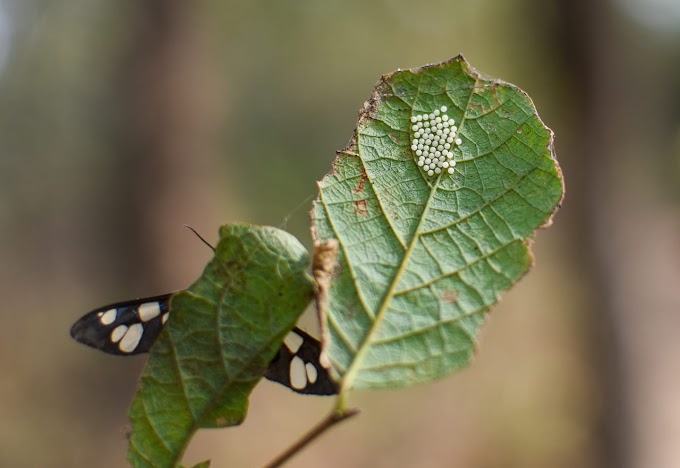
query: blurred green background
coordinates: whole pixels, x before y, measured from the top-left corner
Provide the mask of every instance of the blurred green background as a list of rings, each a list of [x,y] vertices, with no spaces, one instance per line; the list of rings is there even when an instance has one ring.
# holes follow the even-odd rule
[[[308,211],[319,180],[351,136],[358,110],[381,74],[447,59],[461,52],[481,72],[516,84],[532,95],[543,121],[556,132],[556,150],[566,178],[567,198],[551,230],[539,232],[535,242],[536,268],[494,309],[481,335],[478,356],[472,367],[437,383],[391,392],[354,392],[353,403],[364,409],[361,416],[336,428],[290,463],[292,467],[432,467],[475,468],[626,467],[667,468],[680,466],[680,155],[680,3],[676,0],[480,0],[474,1],[406,0],[96,1],[0,0],[0,459],[0,467],[125,467],[127,411],[145,357],[122,359],[97,353],[69,340],[69,325],[84,313],[106,303],[185,288],[199,275],[211,252],[181,225],[189,224],[214,243],[218,225],[238,220],[285,227],[310,246]],[[250,416],[240,428],[200,432],[187,452],[186,463],[212,458],[214,466],[261,466],[329,411],[331,400],[301,397],[279,386],[263,381],[252,394]]]

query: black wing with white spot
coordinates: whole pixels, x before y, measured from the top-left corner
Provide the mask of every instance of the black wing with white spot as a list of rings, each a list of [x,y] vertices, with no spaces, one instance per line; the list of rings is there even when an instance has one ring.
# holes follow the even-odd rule
[[[286,337],[280,349],[270,363],[265,378],[280,383],[298,393],[320,395],[332,395],[337,394],[338,388],[335,382],[331,380],[327,369],[320,364],[321,343],[316,339],[299,328],[295,327]]]
[[[160,333],[169,316],[169,300],[172,294],[165,295],[112,304],[97,309],[87,314],[75,323],[71,329],[71,335],[76,341],[110,354],[121,355],[130,355],[148,352]]]
[[[172,293],[164,295],[113,304],[91,311],[75,323],[71,329],[71,335],[76,341],[110,354],[121,355],[130,355],[148,352],[160,333],[169,316],[169,303]],[[269,380],[277,382],[298,393],[318,395],[332,395],[337,393],[337,386],[331,379],[327,369],[320,364],[321,346],[319,341],[296,326],[286,337],[283,344],[270,364],[265,376]]]

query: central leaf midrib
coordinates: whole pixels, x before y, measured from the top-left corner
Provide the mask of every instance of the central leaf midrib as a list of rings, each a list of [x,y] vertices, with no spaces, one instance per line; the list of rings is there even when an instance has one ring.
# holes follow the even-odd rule
[[[409,262],[411,254],[422,234],[420,229],[425,220],[433,199],[436,193],[443,173],[436,180],[433,186],[420,218],[413,237],[405,253],[401,263],[384,297],[372,323],[366,334],[362,340],[353,359],[343,377],[341,393],[345,392],[351,388],[354,379],[365,354],[369,350],[373,335],[382,323],[383,318],[394,295],[394,291],[398,284]],[[463,114],[461,118],[457,135],[461,133],[466,119],[465,117],[473,96],[475,88],[479,82],[479,78],[475,76],[475,82],[471,89],[468,101],[463,109]],[[376,198],[379,199],[379,192],[374,190]],[[355,283],[358,293],[358,286],[355,278]],[[363,165],[363,158],[361,158]]]
[[[343,379],[343,390],[351,388],[352,381],[365,354],[370,346],[371,339],[380,324],[382,323],[383,317],[387,310],[395,289],[399,283],[402,275],[406,268],[412,252],[420,237],[418,231],[425,218],[439,183],[440,178],[438,178],[433,187],[420,220],[414,236],[408,248],[389,288],[385,294],[384,298],[372,324],[359,346],[352,362],[347,370]]]

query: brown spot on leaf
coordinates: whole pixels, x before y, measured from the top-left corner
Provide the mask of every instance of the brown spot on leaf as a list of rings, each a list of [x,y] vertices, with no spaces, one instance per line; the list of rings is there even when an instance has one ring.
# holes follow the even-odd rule
[[[354,202],[356,211],[357,214],[362,215],[366,214],[368,210],[367,209],[367,204],[365,200],[359,200]]]
[[[355,193],[361,193],[364,191],[365,183],[367,179],[367,174],[365,168],[364,170],[363,168],[361,177],[359,182],[357,186],[353,191]]]
[[[226,423],[226,418],[225,418],[221,416],[216,418],[215,423],[218,426],[224,426]]]
[[[471,110],[472,109],[476,110],[481,113],[485,113],[490,112],[500,107],[501,105],[500,101],[497,94],[497,90],[501,83],[494,82],[487,86],[474,87],[473,92],[475,94],[481,94],[483,93],[492,95],[494,102],[488,109],[484,104],[475,104],[471,102],[468,106]],[[508,111],[501,108],[501,112],[504,112],[507,116]]]
[[[458,296],[459,295],[457,291],[455,291],[447,290],[442,293],[442,299],[447,302],[452,303],[452,304],[457,302]]]

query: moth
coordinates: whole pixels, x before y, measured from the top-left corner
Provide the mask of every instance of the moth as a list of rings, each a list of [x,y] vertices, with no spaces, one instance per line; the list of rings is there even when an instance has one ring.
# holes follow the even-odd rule
[[[126,356],[149,352],[170,317],[170,299],[174,293],[116,303],[97,308],[83,316],[72,326],[70,334],[76,341],[109,354]],[[281,384],[300,394],[323,395],[337,394],[338,389],[336,384],[330,377],[328,370],[320,364],[321,344],[318,340],[296,326],[285,338],[281,347],[270,363],[264,377],[270,380]]]

